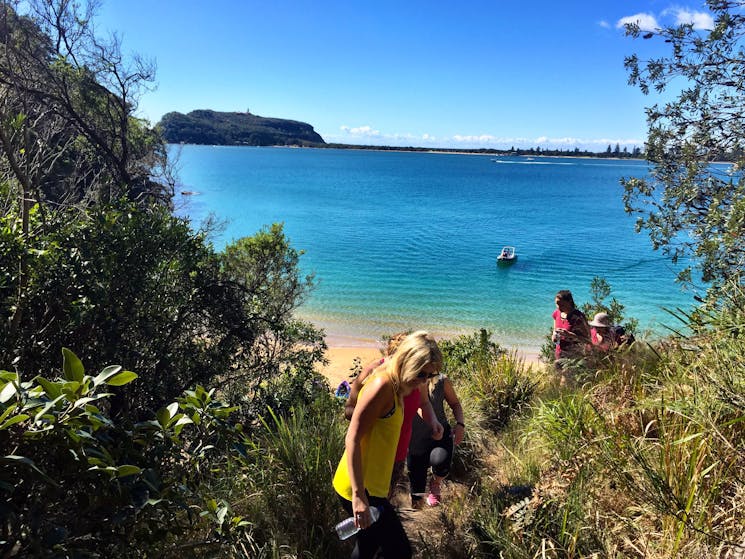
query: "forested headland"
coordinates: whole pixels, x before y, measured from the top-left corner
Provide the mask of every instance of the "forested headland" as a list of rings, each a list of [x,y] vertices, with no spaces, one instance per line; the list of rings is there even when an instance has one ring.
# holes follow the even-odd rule
[[[323,138],[315,132],[311,125],[297,121],[278,118],[263,117],[246,112],[222,112],[210,110],[195,110],[186,114],[171,112],[164,115],[159,123],[164,139],[170,143],[178,143],[212,145],[279,146],[292,146],[317,147],[325,144]]]
[[[328,558],[348,555],[351,543],[339,541],[332,526],[344,516],[330,481],[344,446],[343,406],[317,371],[327,350],[322,332],[293,314],[315,284],[298,270],[301,256],[277,223],[218,250],[209,242],[212,224],[195,225],[173,214],[175,176],[163,132],[136,117],[138,102],[153,84],[155,70],[144,58],[126,58],[117,39],[105,40],[93,33],[95,1],[33,0],[0,3],[0,554],[4,557],[163,557]],[[741,558],[745,552],[745,292],[744,66],[745,1],[709,0],[716,28],[704,33],[686,24],[643,35],[669,44],[671,55],[655,61],[626,60],[631,83],[645,92],[664,91],[670,79],[690,86],[650,111],[645,156],[650,163],[649,177],[624,179],[624,204],[655,247],[673,261],[691,262],[710,289],[692,314],[670,308],[670,336],[648,341],[603,278],[594,279],[585,313],[605,312],[636,335],[636,341],[612,351],[588,350],[563,366],[572,368],[570,384],[557,383],[548,325],[544,367],[529,366],[484,330],[441,342],[445,369],[464,405],[466,431],[439,507],[411,514],[405,524],[417,558]],[[726,152],[735,155],[727,171],[710,164]],[[692,268],[686,268],[679,280],[691,281]],[[636,38],[642,32],[632,24],[626,31]]]

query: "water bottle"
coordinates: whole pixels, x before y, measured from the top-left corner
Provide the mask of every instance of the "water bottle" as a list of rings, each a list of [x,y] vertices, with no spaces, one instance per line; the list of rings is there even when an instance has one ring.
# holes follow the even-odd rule
[[[355,524],[355,518],[352,516],[338,523],[335,528],[340,540],[344,540],[357,533],[360,529]],[[372,520],[373,523],[378,520],[382,511],[382,507],[370,507],[369,509]]]

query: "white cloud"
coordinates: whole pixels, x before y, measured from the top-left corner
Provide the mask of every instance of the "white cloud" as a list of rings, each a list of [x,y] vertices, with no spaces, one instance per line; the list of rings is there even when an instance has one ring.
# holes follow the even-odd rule
[[[706,12],[691,11],[683,8],[674,7],[665,10],[659,15],[664,18],[671,16],[674,18],[674,25],[692,24],[694,29],[701,30],[710,30],[714,28],[714,21],[711,15]],[[630,24],[636,23],[642,31],[654,31],[658,30],[662,27],[658,22],[656,17],[652,14],[642,12],[637,14],[624,17],[618,20],[615,27],[621,29]]]
[[[611,27],[609,23],[607,22],[608,21],[602,20],[598,22],[598,25],[601,27],[608,29]]]
[[[381,135],[380,131],[376,130],[369,126],[351,127],[344,125],[339,128],[347,134],[354,136],[361,137],[380,137]]]
[[[671,10],[675,15],[676,21],[676,25],[692,24],[694,29],[705,30],[712,30],[714,27],[714,21],[711,15],[705,12],[693,12],[683,9],[676,9]]]
[[[453,136],[452,140],[458,143],[479,144],[492,144],[501,141],[500,139],[491,135],[484,134],[480,135],[457,135]]]
[[[637,24],[642,31],[654,31],[660,28],[660,27],[654,15],[645,13],[640,13],[633,15],[624,17],[618,20],[615,27],[621,29],[630,24]]]
[[[644,139],[628,138],[584,138],[569,136],[559,136],[555,137],[544,135],[533,137],[502,137],[490,134],[457,134],[450,136],[435,136],[429,133],[416,134],[408,133],[383,133],[370,126],[361,126],[355,127],[341,126],[342,135],[324,135],[327,141],[343,143],[364,143],[370,145],[473,149],[489,148],[494,149],[507,149],[512,148],[527,149],[531,148],[572,150],[576,148],[592,151],[604,151],[609,144],[613,149],[617,143],[622,148],[644,147]]]

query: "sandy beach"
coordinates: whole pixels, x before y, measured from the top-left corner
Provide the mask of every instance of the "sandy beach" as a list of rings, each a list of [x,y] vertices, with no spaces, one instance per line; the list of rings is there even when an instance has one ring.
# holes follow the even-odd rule
[[[355,359],[359,359],[363,366],[373,360],[381,358],[384,345],[383,341],[371,339],[333,335],[325,337],[328,347],[326,356],[330,362],[327,366],[320,368],[320,372],[327,378],[331,387],[335,388],[341,381],[348,379],[355,363]],[[518,348],[518,353],[525,359],[526,363],[540,364],[538,351],[532,348],[524,351]]]

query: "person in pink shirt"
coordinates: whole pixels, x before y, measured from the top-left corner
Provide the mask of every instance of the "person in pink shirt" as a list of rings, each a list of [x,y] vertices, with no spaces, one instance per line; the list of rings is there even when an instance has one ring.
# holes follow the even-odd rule
[[[570,374],[563,359],[580,357],[591,343],[591,336],[589,324],[585,316],[575,305],[571,291],[567,290],[560,290],[555,297],[556,308],[553,313],[554,327],[552,338],[556,346],[555,353],[556,367],[561,376],[560,384],[565,385]]]
[[[575,357],[581,355],[587,344],[591,343],[590,327],[585,316],[575,305],[572,294],[569,290],[560,290],[555,297],[556,308],[552,315],[554,322],[554,330],[553,339],[556,344],[556,358]]]

